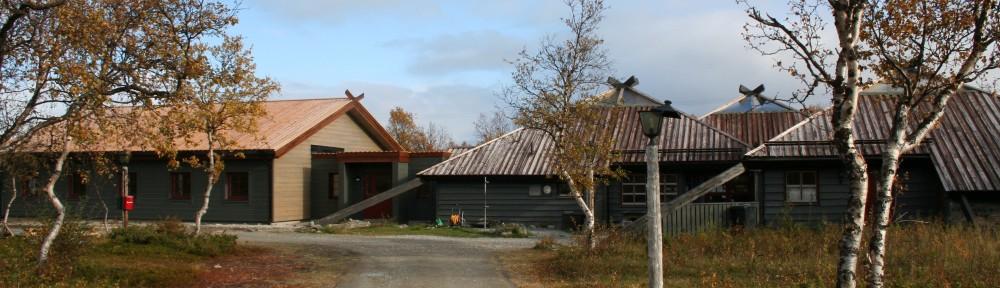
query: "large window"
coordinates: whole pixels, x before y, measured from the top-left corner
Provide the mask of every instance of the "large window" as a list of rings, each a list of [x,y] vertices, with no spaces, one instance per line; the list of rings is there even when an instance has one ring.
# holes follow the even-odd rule
[[[80,173],[72,173],[69,178],[68,189],[69,187],[68,200],[78,200],[82,197],[86,195],[86,181],[84,176]]]
[[[248,173],[244,172],[231,172],[226,174],[226,188],[225,199],[231,201],[248,201]]]
[[[817,173],[814,171],[791,171],[786,173],[786,202],[793,203],[800,203],[811,204],[817,202]]]
[[[622,193],[621,191],[622,206],[646,206],[646,174],[631,174],[622,185]],[[661,203],[673,198],[677,196],[678,192],[678,182],[679,176],[676,174],[661,174],[660,179],[660,197]]]
[[[170,200],[191,200],[191,178],[190,173],[184,172],[175,172],[170,174]]]

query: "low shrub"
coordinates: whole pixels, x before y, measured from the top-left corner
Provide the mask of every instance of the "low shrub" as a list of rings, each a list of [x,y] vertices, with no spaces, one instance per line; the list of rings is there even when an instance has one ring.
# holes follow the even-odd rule
[[[533,249],[540,250],[555,250],[558,244],[552,236],[545,236],[537,241]]]
[[[530,236],[530,232],[528,230],[524,225],[515,223],[504,223],[499,225],[495,228],[493,232],[494,236],[509,237],[514,237],[521,238]]]
[[[115,228],[108,234],[108,238],[112,243],[119,244],[148,245],[157,245],[179,250],[191,254],[201,256],[218,256],[232,251],[237,245],[237,236],[225,234],[208,234],[196,235],[187,231],[185,227],[176,220],[168,220],[149,226],[134,226],[127,228]]]

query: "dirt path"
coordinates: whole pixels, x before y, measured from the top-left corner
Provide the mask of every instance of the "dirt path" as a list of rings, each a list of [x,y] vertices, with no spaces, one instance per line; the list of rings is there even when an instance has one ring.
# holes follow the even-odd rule
[[[337,287],[514,287],[500,267],[496,255],[505,251],[530,247],[535,243],[536,239],[472,238],[454,238],[431,236],[362,236],[296,233],[288,232],[275,233],[269,232],[240,232],[235,234],[243,241],[263,246],[280,245],[303,246],[314,248],[299,250],[323,257],[330,257],[328,253],[324,254],[323,248],[350,251],[353,256],[344,275],[338,279]]]

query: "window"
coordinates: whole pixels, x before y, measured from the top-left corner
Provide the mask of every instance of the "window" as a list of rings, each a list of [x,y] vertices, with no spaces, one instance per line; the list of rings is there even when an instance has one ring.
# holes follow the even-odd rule
[[[19,181],[17,185],[18,185],[17,190],[21,197],[31,197],[37,194],[33,191],[36,189],[35,184],[35,180],[32,178],[24,178]]]
[[[248,173],[244,172],[231,172],[226,174],[226,188],[225,199],[231,201],[248,201]]]
[[[84,176],[80,173],[74,173],[70,175],[69,184],[68,182],[69,187],[68,200],[79,200],[81,197],[86,195],[86,180]]]
[[[337,183],[336,179],[339,175],[336,173],[329,173],[328,176],[328,199],[337,199],[336,190],[336,183]]]
[[[817,203],[817,176],[815,171],[792,171],[787,173],[786,174],[786,202],[793,203]]]
[[[622,201],[621,206],[645,206],[646,202],[646,174],[632,174],[622,185],[621,197]],[[679,176],[676,174],[660,174],[660,197],[661,203],[673,198],[678,195],[678,182]]]
[[[542,194],[542,189],[541,185],[530,185],[529,188],[529,196],[535,197],[537,196],[541,196]]]
[[[191,180],[190,173],[184,172],[175,172],[170,174],[170,200],[191,200]]]

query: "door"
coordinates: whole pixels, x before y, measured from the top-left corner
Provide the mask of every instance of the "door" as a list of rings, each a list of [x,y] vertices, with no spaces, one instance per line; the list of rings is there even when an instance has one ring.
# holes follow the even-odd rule
[[[375,195],[388,189],[388,188],[383,178],[375,175],[364,175],[362,183],[362,191],[363,189],[365,199],[375,196]],[[375,219],[392,218],[392,199],[388,199],[379,203],[364,210],[363,216],[367,219]]]

